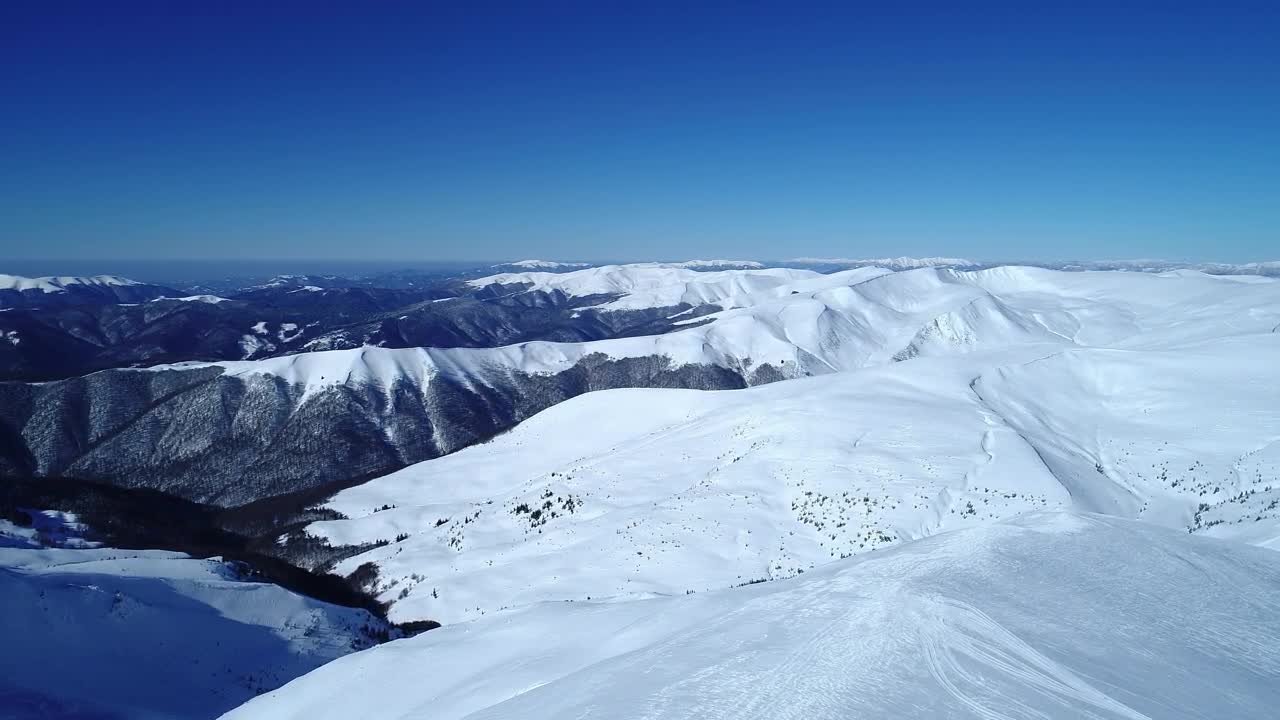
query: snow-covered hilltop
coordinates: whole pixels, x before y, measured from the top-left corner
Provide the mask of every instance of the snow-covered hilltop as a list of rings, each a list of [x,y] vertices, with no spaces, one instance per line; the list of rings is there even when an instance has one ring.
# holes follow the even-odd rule
[[[981,263],[961,258],[935,257],[916,258],[904,257],[868,259],[808,257],[794,258],[786,262],[793,264],[824,266],[846,266],[850,267],[873,266],[882,267],[894,270],[902,270],[929,267],[948,267],[965,268],[977,266]]]
[[[1030,515],[938,536],[773,583],[632,602],[601,600],[542,604],[454,626],[343,658],[231,712],[228,720],[344,718],[369,714],[372,701],[380,718],[571,718],[804,719],[941,717],[956,718],[1272,718],[1280,696],[1280,621],[1275,610],[1280,577],[1280,554],[1113,518],[1057,513]]]
[[[11,307],[140,302],[166,296],[174,296],[182,294],[159,286],[152,285],[113,275],[28,277],[0,274],[0,308]]]
[[[830,275],[776,270],[707,274],[702,296],[732,306],[669,334],[580,343],[530,343],[494,349],[362,349],[219,365],[227,376],[270,376],[303,389],[303,404],[338,387],[376,387],[389,397],[402,382],[429,394],[442,385],[495,388],[566,377],[585,364],[659,358],[668,366],[735,368],[750,385],[794,377],[747,391],[715,393],[646,389],[595,392],[562,402],[491,441],[399,471],[340,493],[330,505],[348,519],[314,523],[308,531],[338,546],[401,539],[343,561],[344,574],[370,561],[379,567],[377,588],[397,619],[461,620],[546,600],[641,597],[727,587],[753,579],[786,577],[839,559],[945,531],[1041,509],[1068,508],[1142,519],[1182,530],[1270,545],[1279,543],[1280,403],[1272,369],[1280,366],[1280,281],[1241,282],[1197,273],[1139,274],[1004,267],[971,272],[930,268],[895,273],[869,267]],[[683,270],[628,266],[549,276],[523,274],[522,293],[541,282],[573,293],[664,304],[691,292]]]
[[[1280,548],[1280,390],[1273,381],[1280,362],[1280,334],[1166,350],[1059,350],[1046,342],[902,362],[876,368],[719,393],[647,389],[590,393],[557,405],[490,441],[341,492],[329,505],[349,519],[314,523],[308,531],[338,545],[402,539],[343,561],[342,573],[371,561],[380,567],[378,589],[398,620],[433,618],[447,623],[548,600],[621,599],[730,587],[750,580],[787,577],[830,562],[934,534],[1039,510],[1071,508],[1145,520],[1178,529]],[[1232,383],[1205,389],[1205,378],[1231,377]]]
[[[1137,347],[1271,332],[1280,322],[1280,282],[1237,283],[1204,274],[1170,275],[1055,271],[1023,267],[1003,267],[977,271],[927,268],[895,273],[879,268],[859,268],[827,275],[805,270],[772,269],[705,273],[646,265],[597,267],[563,274],[535,273],[502,274],[470,282],[478,286],[510,287],[510,293],[558,292],[572,296],[602,299],[592,308],[603,312],[687,307],[703,309],[675,314],[676,332],[576,343],[530,342],[498,348],[416,348],[397,350],[371,348],[285,356],[261,361],[213,363],[232,375],[272,374],[309,388],[374,381],[388,390],[402,377],[419,383],[439,374],[465,382],[496,382],[496,377],[514,372],[546,375],[566,372],[588,357],[612,359],[659,358],[675,367],[718,367],[740,372],[748,384],[869,367],[925,355],[953,355],[977,350],[1041,343],[1063,347]],[[185,368],[206,367],[210,364],[185,364]]]
[[[41,277],[31,278],[19,276],[0,274],[0,291],[7,290],[15,290],[19,292],[36,291],[48,293],[66,292],[71,286],[100,287],[123,287],[136,286],[142,284],[132,280],[112,275],[104,275],[80,277],[73,276]]]
[[[761,262],[745,260],[690,260],[679,262],[663,263],[669,266],[692,269],[713,269],[717,270],[736,269],[761,269],[767,267]]]
[[[527,269],[547,270],[556,269],[567,269],[588,267],[589,263],[549,261],[534,259],[528,259],[507,263],[499,263],[493,267],[511,267]]]
[[[606,310],[630,310],[711,304],[726,307],[752,303],[751,298],[800,280],[814,280],[823,276],[812,271],[775,268],[738,270],[700,271],[683,264],[642,263],[637,264],[601,266],[563,273],[531,272],[506,273],[470,280],[468,284],[474,287],[515,285],[525,292],[559,292],[571,297],[620,296],[615,299],[606,297],[599,307]]]
[[[1280,550],[1280,280],[1186,270],[1104,272],[1016,266],[697,269],[662,263],[547,269],[525,267],[395,301],[357,325],[315,338],[347,342],[341,349],[227,361],[116,368],[73,380],[0,384],[0,420],[13,431],[0,449],[0,473],[138,485],[229,508],[275,508],[277,500],[308,497],[301,511],[262,521],[253,542],[309,567],[330,569],[391,605],[391,618],[442,621],[446,629],[341,660],[237,711],[236,717],[355,715],[375,696],[379,714],[400,717],[1265,717],[1274,712],[1280,634],[1272,599]],[[34,607],[9,634],[54,621],[134,649],[122,627],[143,627],[143,639],[163,638],[168,617],[213,641],[217,672],[175,682],[183,696],[231,703],[225,688],[266,688],[338,647],[308,645],[312,629],[326,637],[358,638],[352,626],[294,596],[253,598],[223,565],[188,558],[81,555],[85,561],[11,562],[0,578]],[[236,295],[230,304],[201,298],[143,305],[140,313],[209,314],[269,302],[329,302],[337,292],[292,287]],[[1,696],[72,703],[58,711],[103,710],[30,667]],[[231,336],[285,342],[311,326],[254,311],[228,327]],[[474,344],[378,347],[415,322],[429,338],[489,338]],[[136,624],[94,604],[108,587],[114,597],[142,591]],[[117,656],[96,650],[92,663],[117,663],[115,688],[140,687]],[[245,666],[220,653],[225,635],[266,664]],[[99,701],[123,714],[126,691],[89,684]],[[145,710],[182,714],[179,700],[157,691]],[[37,335],[17,324],[0,351],[12,353]],[[45,633],[49,652],[68,652],[73,635]],[[157,650],[167,669],[191,670]],[[98,568],[91,583],[67,575]]]

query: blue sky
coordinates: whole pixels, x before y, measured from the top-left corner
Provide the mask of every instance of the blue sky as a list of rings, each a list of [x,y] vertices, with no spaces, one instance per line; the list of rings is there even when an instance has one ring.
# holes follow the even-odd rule
[[[1280,13],[1275,4],[1075,3],[1054,8],[1035,3],[898,3],[685,5],[421,3],[328,9],[324,3],[5,3],[0,23],[0,258],[337,258],[427,260],[545,257],[558,259],[946,255],[991,259],[1152,257],[1238,261],[1280,258]]]

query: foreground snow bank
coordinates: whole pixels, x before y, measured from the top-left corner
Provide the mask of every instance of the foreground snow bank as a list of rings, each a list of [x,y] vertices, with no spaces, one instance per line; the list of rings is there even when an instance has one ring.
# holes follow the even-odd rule
[[[451,627],[340,659],[228,714],[227,718],[527,718],[966,718],[1270,718],[1280,699],[1280,553],[1104,516],[1050,513],[940,535],[860,559],[847,560],[792,580],[680,597],[620,603],[551,603]]]
[[[241,581],[234,567],[220,561],[195,559],[179,553],[112,549],[0,549],[0,596],[5,600],[0,625],[6,651],[0,655],[0,716],[7,718],[88,717],[167,718],[210,718],[348,652],[373,645],[373,636],[387,630],[385,624],[364,611],[329,605],[268,584]]]

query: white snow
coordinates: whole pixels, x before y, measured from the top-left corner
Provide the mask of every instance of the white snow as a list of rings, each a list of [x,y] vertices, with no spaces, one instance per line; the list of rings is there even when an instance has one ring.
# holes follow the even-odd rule
[[[553,374],[596,352],[614,358],[653,356],[750,372],[767,364],[787,380],[733,392],[639,389],[592,392],[554,406],[491,440],[342,491],[327,503],[347,519],[311,523],[307,531],[336,545],[389,541],[338,564],[340,574],[372,561],[395,620],[435,619],[447,627],[340,660],[244,706],[229,717],[635,718],[1034,717],[1157,718],[1272,717],[1280,694],[1280,492],[1280,280],[1195,273],[1072,272],[1005,266],[979,270],[862,267],[828,275],[801,270],[763,269],[703,272],[653,263],[553,273],[512,272],[480,280],[576,296],[614,295],[600,310],[717,305],[669,334],[583,343],[529,343],[490,349],[360,348],[218,364],[229,374],[271,374],[315,392],[336,384],[428,385],[441,374],[465,383],[501,382],[512,371]]]
[[[774,268],[741,270],[699,271],[682,264],[642,263],[638,264],[600,266],[566,273],[529,272],[504,273],[468,281],[470,285],[477,287],[495,284],[506,285],[528,285],[530,290],[548,292],[558,291],[573,297],[620,293],[620,299],[597,306],[603,310],[633,310],[658,307],[669,307],[685,303],[694,305],[713,304],[730,307],[749,303],[752,296],[777,290],[787,284],[820,276],[817,272]]]
[[[876,266],[895,269],[911,269],[929,267],[971,267],[979,265],[977,262],[961,258],[935,257],[916,258],[904,257],[867,259],[806,257],[793,258],[787,262],[799,264],[863,266]]]
[[[927,358],[735,391],[711,392],[644,389],[593,392],[558,404],[487,443],[416,465],[339,493],[329,504],[349,519],[314,523],[307,530],[338,545],[410,537],[350,558],[338,566],[345,573],[370,560],[380,566],[380,591],[396,618],[455,622],[500,610],[551,600],[642,597],[726,587],[754,578],[786,577],[845,556],[1033,510],[1073,508],[1142,519],[1172,527],[1280,548],[1280,387],[1273,381],[1280,362],[1280,336],[1269,333],[1168,350],[1066,350],[1048,341]]]
[[[705,268],[726,269],[734,268],[739,269],[761,269],[765,267],[764,264],[756,261],[734,260],[691,260],[687,261],[667,263],[665,264],[671,267],[695,269]]]
[[[239,343],[243,358],[249,358],[258,353],[274,351],[275,345],[261,336],[265,334],[265,327],[260,334],[255,327],[255,334],[246,334],[242,335]],[[178,366],[189,366],[192,364],[183,363]]]
[[[17,331],[0,331],[0,339],[2,339],[14,346],[21,344],[21,337]]]
[[[519,273],[518,277],[581,295],[624,291],[623,298],[600,307],[667,306],[674,302],[714,303],[731,308],[689,320],[691,327],[671,333],[580,343],[532,342],[498,348],[405,349],[361,348],[308,353],[258,361],[215,363],[231,374],[275,374],[306,385],[310,393],[341,382],[374,382],[389,389],[402,374],[422,380],[443,372],[468,383],[509,372],[552,373],[568,369],[586,355],[597,353],[613,358],[663,356],[675,365],[706,364],[750,372],[766,364],[786,378],[860,369],[919,356],[950,356],[976,350],[1046,343],[1061,347],[1172,348],[1187,343],[1273,331],[1280,323],[1280,280],[1237,283],[1206,275],[1172,276],[1118,272],[1067,272],[1025,267],[1000,267],[978,271],[926,268],[895,273],[879,268],[858,268],[828,275],[794,270],[703,272],[650,267],[617,266],[561,274]],[[320,338],[304,347],[321,351]]]
[[[661,718],[697,720],[883,718],[1115,718],[1134,719],[1273,718],[1280,696],[1279,554],[1102,516],[1036,514],[934,537],[857,560],[848,560],[788,581],[644,601],[548,603],[437,630],[340,659],[226,715],[229,720],[360,717],[457,719]]]
[[[0,290],[37,291],[48,293],[63,292],[70,286],[76,285],[91,286],[133,286],[142,284],[135,281],[114,275],[80,276],[61,276],[27,277],[12,275],[0,274]]]
[[[368,613],[321,603],[269,584],[241,581],[229,566],[216,560],[197,560],[179,553],[114,549],[0,549],[0,597],[4,598],[4,612],[0,614],[0,632],[5,638],[5,652],[0,654],[0,714],[22,717],[211,717],[339,656],[370,644],[367,628],[383,627]]]
[[[199,302],[211,304],[216,304],[229,301],[229,299],[209,294],[200,294],[196,295],[181,297],[176,297],[156,298],[150,302]]]
[[[533,269],[572,268],[588,267],[589,263],[562,262],[531,259],[499,264],[495,267],[510,266]]]
[[[221,364],[231,374],[270,373],[315,391],[336,383],[372,383],[387,389],[404,377],[424,386],[441,373],[465,382],[499,381],[510,370],[547,373],[566,369],[591,352],[618,358],[660,354],[677,363],[708,363],[737,368],[767,362],[793,377],[821,375],[740,391],[714,393],[650,390],[595,392],[558,405],[492,441],[340,492],[331,504],[350,519],[313,524],[309,531],[341,544],[411,537],[344,561],[343,573],[369,560],[382,567],[382,592],[397,618],[452,622],[538,601],[600,597],[632,598],[722,587],[756,577],[784,577],[839,557],[1027,511],[1058,507],[1100,511],[1269,546],[1280,545],[1280,512],[1271,506],[1280,434],[1280,396],[1272,370],[1280,365],[1280,282],[1234,283],[1203,275],[1160,275],[1004,267],[972,272],[930,269],[893,273],[870,269],[811,276],[746,296],[753,304],[710,315],[711,323],[664,335],[575,344],[531,343],[493,349],[354,349]]]

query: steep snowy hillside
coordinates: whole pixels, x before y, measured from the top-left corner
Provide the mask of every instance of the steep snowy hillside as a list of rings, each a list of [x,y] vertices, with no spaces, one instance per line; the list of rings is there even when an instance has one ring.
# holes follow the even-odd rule
[[[401,539],[344,561],[343,574],[371,561],[380,569],[378,588],[396,618],[456,621],[504,608],[551,600],[678,594],[791,575],[844,556],[1031,510],[1064,507],[1103,512],[1265,544],[1280,544],[1280,390],[1273,381],[1280,362],[1280,334],[1227,340],[1182,351],[1059,350],[1050,343],[891,364],[883,367],[720,393],[638,390],[593,393],[561,403],[490,442],[408,468],[339,493],[329,505],[349,519],[314,523],[308,530],[338,546]]]
[[[1102,516],[1038,514],[939,536],[806,574],[788,581],[649,601],[548,603],[451,627],[340,659],[226,715],[229,720],[342,718],[375,714],[383,718],[726,718],[1083,718],[1272,718],[1280,701],[1280,554]]]
[[[0,715],[9,718],[92,717],[211,718],[340,656],[367,647],[389,631],[388,626],[365,611],[339,607],[300,596],[273,585],[242,580],[235,566],[163,551],[135,551],[115,549],[0,549],[0,597],[4,598],[0,629],[6,651],[0,654]]]

